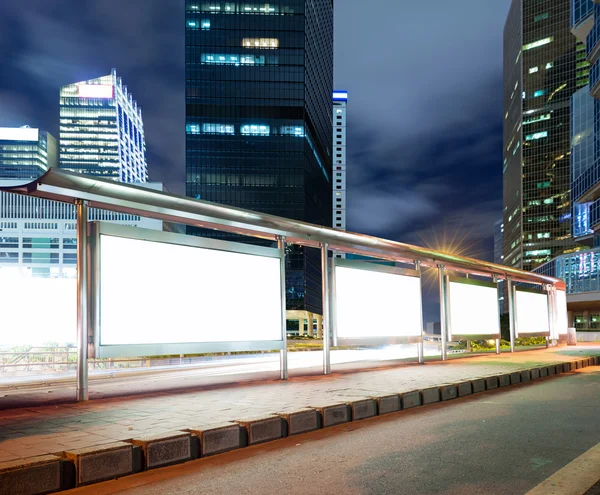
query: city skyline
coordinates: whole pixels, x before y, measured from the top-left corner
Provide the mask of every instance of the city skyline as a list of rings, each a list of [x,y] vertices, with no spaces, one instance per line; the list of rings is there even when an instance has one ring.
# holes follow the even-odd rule
[[[349,90],[354,105],[348,127],[348,168],[354,172],[348,178],[348,229],[419,243],[435,228],[458,229],[487,240],[476,254],[491,260],[493,224],[501,215],[501,91],[502,29],[509,2],[499,2],[490,8],[469,0],[461,4],[457,23],[449,26],[444,19],[458,10],[439,1],[435,8],[381,1],[381,8],[365,13],[358,2],[337,3],[335,14],[335,85]],[[70,82],[95,78],[116,66],[144,109],[150,179],[164,181],[174,192],[183,193],[184,150],[183,11],[173,13],[165,1],[144,8],[132,1],[110,27],[100,20],[112,2],[94,5],[83,2],[70,12],[46,9],[35,1],[25,7],[11,0],[0,5],[0,13],[12,21],[10,30],[0,40],[0,47],[10,52],[9,70],[0,79],[0,104],[4,109],[0,125],[29,125],[57,128],[58,105],[55,89]],[[424,16],[426,9],[434,37],[421,40],[422,57],[412,42],[422,31],[409,26],[412,18]],[[401,46],[379,50],[383,40],[393,35]],[[368,29],[373,33],[367,43],[354,36],[357,29]],[[23,97],[34,88],[37,93],[31,102]],[[398,23],[406,23],[406,30],[399,36]],[[439,84],[439,73],[444,72],[444,85]],[[21,33],[29,33],[28,40]]]

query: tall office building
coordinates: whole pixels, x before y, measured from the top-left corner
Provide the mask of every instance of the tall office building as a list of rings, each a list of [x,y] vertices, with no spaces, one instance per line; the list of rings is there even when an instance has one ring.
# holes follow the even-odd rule
[[[333,0],[276,0],[266,3],[256,1],[186,0],[186,192],[188,196],[331,227],[332,213],[332,114],[333,68]],[[293,246],[288,250],[287,293],[287,309],[321,313],[320,253],[316,250]],[[232,238],[221,234],[190,229],[190,233]]]
[[[0,179],[28,180],[35,179],[50,169],[58,166],[58,149],[56,139],[48,132],[25,126],[18,128],[0,128]]]
[[[338,229],[346,230],[346,129],[348,92],[344,91],[334,91],[333,96],[333,148],[334,152],[333,167],[333,215],[332,226]],[[343,254],[339,254],[338,257],[343,257]]]
[[[571,233],[571,174],[570,167],[571,135],[571,98],[577,90],[587,85],[589,77],[589,68],[585,58],[585,44],[573,37],[570,31],[570,0],[513,0],[504,29],[504,159],[503,170],[504,192],[504,264],[530,270],[560,254],[576,248]]]
[[[113,69],[110,75],[63,86],[60,91],[60,168],[100,178],[107,178],[130,183],[142,183],[148,180],[144,132],[141,109]]]

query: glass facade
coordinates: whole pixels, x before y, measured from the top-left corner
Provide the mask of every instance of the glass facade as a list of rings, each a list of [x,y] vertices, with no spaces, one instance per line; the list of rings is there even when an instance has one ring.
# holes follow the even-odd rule
[[[504,32],[504,103],[505,113],[504,136],[504,244],[505,264],[529,270],[575,247],[571,234],[571,117],[571,97],[579,89],[587,85],[589,77],[589,65],[585,59],[585,44],[577,40],[571,33],[570,0],[513,0]]]
[[[332,134],[333,48],[333,2],[329,0],[276,0],[267,4],[253,1],[186,0],[186,192],[188,196],[331,227],[332,213]],[[287,284],[287,309],[304,309],[317,313],[321,312],[320,252],[291,245],[288,249]],[[234,236],[190,228],[189,233],[240,240]]]
[[[346,186],[346,130],[348,93],[345,91],[334,91],[333,96],[333,148],[334,152],[332,182],[333,186],[333,194],[332,198],[333,210],[333,214],[332,223],[333,227],[342,230],[346,230],[346,197],[347,193]],[[342,258],[346,256],[338,253],[336,256]]]
[[[56,139],[47,132],[25,126],[20,128],[0,128],[0,179],[15,180],[29,180],[36,179],[50,169],[58,166],[58,149]]]
[[[60,168],[96,177],[105,178],[131,183],[143,183],[148,181],[145,140],[141,110],[113,69],[112,74],[95,79],[63,86],[60,91]]]

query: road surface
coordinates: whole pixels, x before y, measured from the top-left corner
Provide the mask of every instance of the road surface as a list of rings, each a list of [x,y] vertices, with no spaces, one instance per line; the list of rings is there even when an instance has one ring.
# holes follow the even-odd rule
[[[342,493],[352,495],[445,493],[450,494],[519,494],[527,492],[600,442],[600,367],[590,367],[572,373],[452,401],[335,427],[184,464],[138,474],[118,480],[77,489],[73,493],[96,495],[118,493],[130,495],[210,494],[318,495]]]

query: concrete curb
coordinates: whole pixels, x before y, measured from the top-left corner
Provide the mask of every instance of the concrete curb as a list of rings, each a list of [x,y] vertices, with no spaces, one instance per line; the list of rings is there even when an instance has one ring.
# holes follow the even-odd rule
[[[517,371],[402,393],[363,398],[344,403],[331,404],[326,406],[305,408],[296,411],[273,414],[262,417],[215,424],[208,427],[192,428],[158,436],[139,437],[123,442],[117,442],[83,449],[69,450],[57,455],[38,456],[22,460],[0,463],[0,495],[50,493],[121,477],[138,472],[188,461],[320,429],[434,403],[445,402],[450,400],[529,381],[600,364],[598,357],[533,368],[525,368]]]

